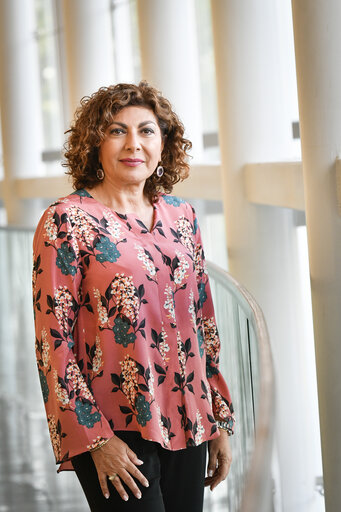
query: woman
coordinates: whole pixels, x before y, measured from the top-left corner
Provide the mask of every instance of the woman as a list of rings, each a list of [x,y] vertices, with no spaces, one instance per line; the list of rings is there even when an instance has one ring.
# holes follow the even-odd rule
[[[227,475],[232,460],[228,439],[234,428],[234,415],[229,390],[219,370],[219,343],[199,228],[193,208],[183,200],[169,195],[175,182],[188,176],[187,152],[192,145],[184,136],[184,128],[167,100],[145,81],[138,85],[122,84],[102,89],[82,100],[69,133],[65,156],[75,192],[58,200],[45,211],[35,232],[33,283],[38,368],[56,462],[61,464],[58,471],[75,469],[92,511],[116,510],[165,511],[183,510],[197,512],[202,510],[204,485],[209,485],[212,491]],[[207,444],[209,455],[206,479],[205,474]]]

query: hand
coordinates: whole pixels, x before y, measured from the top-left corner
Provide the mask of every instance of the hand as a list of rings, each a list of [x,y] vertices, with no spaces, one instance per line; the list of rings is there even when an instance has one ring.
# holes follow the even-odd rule
[[[105,445],[96,451],[90,452],[96,468],[100,485],[105,498],[109,498],[109,494],[107,478],[112,475],[118,474],[111,482],[123,500],[127,501],[129,497],[126,492],[121,482],[121,478],[137,498],[141,498],[141,493],[132,476],[138,479],[144,486],[149,487],[149,482],[135,465],[139,465],[143,463],[124,441],[121,440],[118,436],[114,435]]]
[[[208,475],[205,479],[205,486],[210,486],[211,491],[222,481],[227,477],[232,461],[232,454],[229,441],[229,437],[226,431],[219,429],[220,436],[208,442],[209,457],[207,471]],[[212,472],[212,476],[210,476],[210,472]]]

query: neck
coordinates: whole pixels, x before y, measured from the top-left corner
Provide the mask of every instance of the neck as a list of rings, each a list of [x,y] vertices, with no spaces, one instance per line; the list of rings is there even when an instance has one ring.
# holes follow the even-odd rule
[[[151,206],[149,199],[145,196],[143,191],[144,187],[144,183],[133,186],[125,187],[127,188],[118,187],[113,183],[106,179],[105,182],[100,183],[90,190],[90,194],[97,200],[109,207],[121,213],[137,213],[142,212]]]

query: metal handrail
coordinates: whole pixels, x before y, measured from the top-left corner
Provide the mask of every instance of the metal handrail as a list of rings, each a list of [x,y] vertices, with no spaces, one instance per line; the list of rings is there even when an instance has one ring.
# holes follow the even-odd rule
[[[262,310],[250,292],[227,272],[211,262],[207,262],[207,266],[210,277],[221,285],[236,299],[252,326],[256,335],[259,366],[258,371],[260,376],[258,392],[260,397],[255,426],[255,442],[248,469],[245,479],[245,483],[240,512],[264,512],[271,509],[271,459],[275,421],[275,378],[268,330]]]

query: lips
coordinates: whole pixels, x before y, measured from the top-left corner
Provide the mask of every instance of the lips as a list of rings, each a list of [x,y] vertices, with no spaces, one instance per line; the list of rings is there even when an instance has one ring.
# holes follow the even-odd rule
[[[139,159],[135,159],[127,158],[126,159],[122,159],[120,160],[121,162],[136,163],[143,163],[143,160]]]

